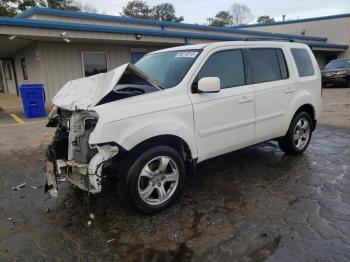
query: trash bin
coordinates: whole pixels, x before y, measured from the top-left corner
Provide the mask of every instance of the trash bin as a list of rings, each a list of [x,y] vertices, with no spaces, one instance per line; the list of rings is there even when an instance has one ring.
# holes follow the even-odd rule
[[[43,84],[24,84],[20,86],[20,94],[22,99],[23,107],[26,119],[27,118],[31,118],[44,117],[46,116],[45,107],[45,93],[44,89]]]

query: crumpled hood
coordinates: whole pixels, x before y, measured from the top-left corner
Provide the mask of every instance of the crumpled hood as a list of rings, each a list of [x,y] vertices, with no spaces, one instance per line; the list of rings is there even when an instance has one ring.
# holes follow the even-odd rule
[[[81,109],[85,110],[96,105],[105,95],[112,91],[114,87],[117,83],[127,68],[129,64],[127,63],[109,72],[99,74],[92,76],[69,81],[62,87],[54,97],[52,101],[54,105],[71,111]]]

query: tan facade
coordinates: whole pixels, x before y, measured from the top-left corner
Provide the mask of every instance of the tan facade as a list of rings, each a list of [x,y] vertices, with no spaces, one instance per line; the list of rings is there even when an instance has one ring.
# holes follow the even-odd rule
[[[15,54],[14,59],[17,73],[18,85],[29,83],[37,83],[44,84],[47,99],[51,99],[55,94],[67,81],[84,77],[82,58],[82,52],[101,52],[106,54],[107,60],[107,69],[111,70],[121,65],[130,61],[131,50],[142,50],[146,52],[150,52],[162,48],[153,46],[147,47],[104,44],[94,45],[96,44],[69,44],[50,42],[42,42],[34,44]],[[21,58],[25,59],[29,79],[25,80],[22,72],[21,63]],[[15,86],[8,92],[16,94]]]
[[[285,23],[278,23],[265,26],[254,26],[244,27],[244,29],[251,30],[255,30],[267,32],[282,33],[297,35],[314,36],[327,38],[327,42],[342,44],[346,45],[350,45],[350,15],[345,17],[337,17],[333,19],[326,19],[322,20],[321,18],[313,21],[308,21],[292,22],[288,21]],[[323,51],[322,48],[315,48],[314,51],[316,53],[316,57],[320,65],[324,65],[327,53],[333,53],[328,49]],[[342,52],[335,52],[338,58],[350,58],[350,48]]]

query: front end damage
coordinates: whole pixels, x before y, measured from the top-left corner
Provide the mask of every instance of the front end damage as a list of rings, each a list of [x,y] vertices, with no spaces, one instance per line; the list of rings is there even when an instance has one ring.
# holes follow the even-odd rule
[[[134,66],[130,64],[125,64],[109,72],[67,82],[52,100],[55,107],[50,113],[48,127],[55,127],[56,131],[52,142],[47,151],[46,169],[47,181],[45,189],[50,192],[52,196],[56,197],[58,193],[57,188],[57,182],[61,177],[65,177],[68,181],[82,189],[94,193],[100,193],[102,186],[102,170],[111,163],[112,158],[118,154],[119,148],[117,144],[110,142],[99,144],[90,144],[89,139],[91,134],[94,130],[99,118],[98,114],[94,111],[94,107],[119,100],[154,92],[161,90],[157,83],[148,77]]]
[[[110,160],[117,154],[119,150],[117,145],[110,144],[94,145],[89,144],[89,138],[94,129],[98,119],[97,113],[91,111],[83,110],[71,111],[55,108],[49,117],[49,121],[48,126],[57,127],[54,137],[47,151],[47,157],[45,165],[46,170],[47,182],[44,190],[49,192],[52,197],[57,197],[58,193],[58,181],[62,178],[64,178],[81,189],[95,194],[101,192],[102,186],[102,172],[103,168],[110,164]]]

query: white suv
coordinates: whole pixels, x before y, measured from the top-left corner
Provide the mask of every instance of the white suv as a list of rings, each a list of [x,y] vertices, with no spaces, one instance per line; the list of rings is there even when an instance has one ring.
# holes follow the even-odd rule
[[[196,164],[213,157],[245,147],[276,138],[281,148],[287,154],[301,154],[308,146],[321,109],[321,77],[317,63],[309,47],[300,43],[262,41],[242,42],[236,41],[177,47],[149,53],[134,65],[125,64],[107,73],[68,82],[53,99],[55,107],[50,114],[48,126],[57,127],[54,139],[47,152],[46,170],[47,180],[46,188],[52,195],[57,196],[57,176],[64,176],[73,184],[92,193],[99,193],[110,175],[117,175],[117,188],[121,196],[143,212],[151,213],[164,209],[177,197],[184,183],[185,177],[195,170]]]

